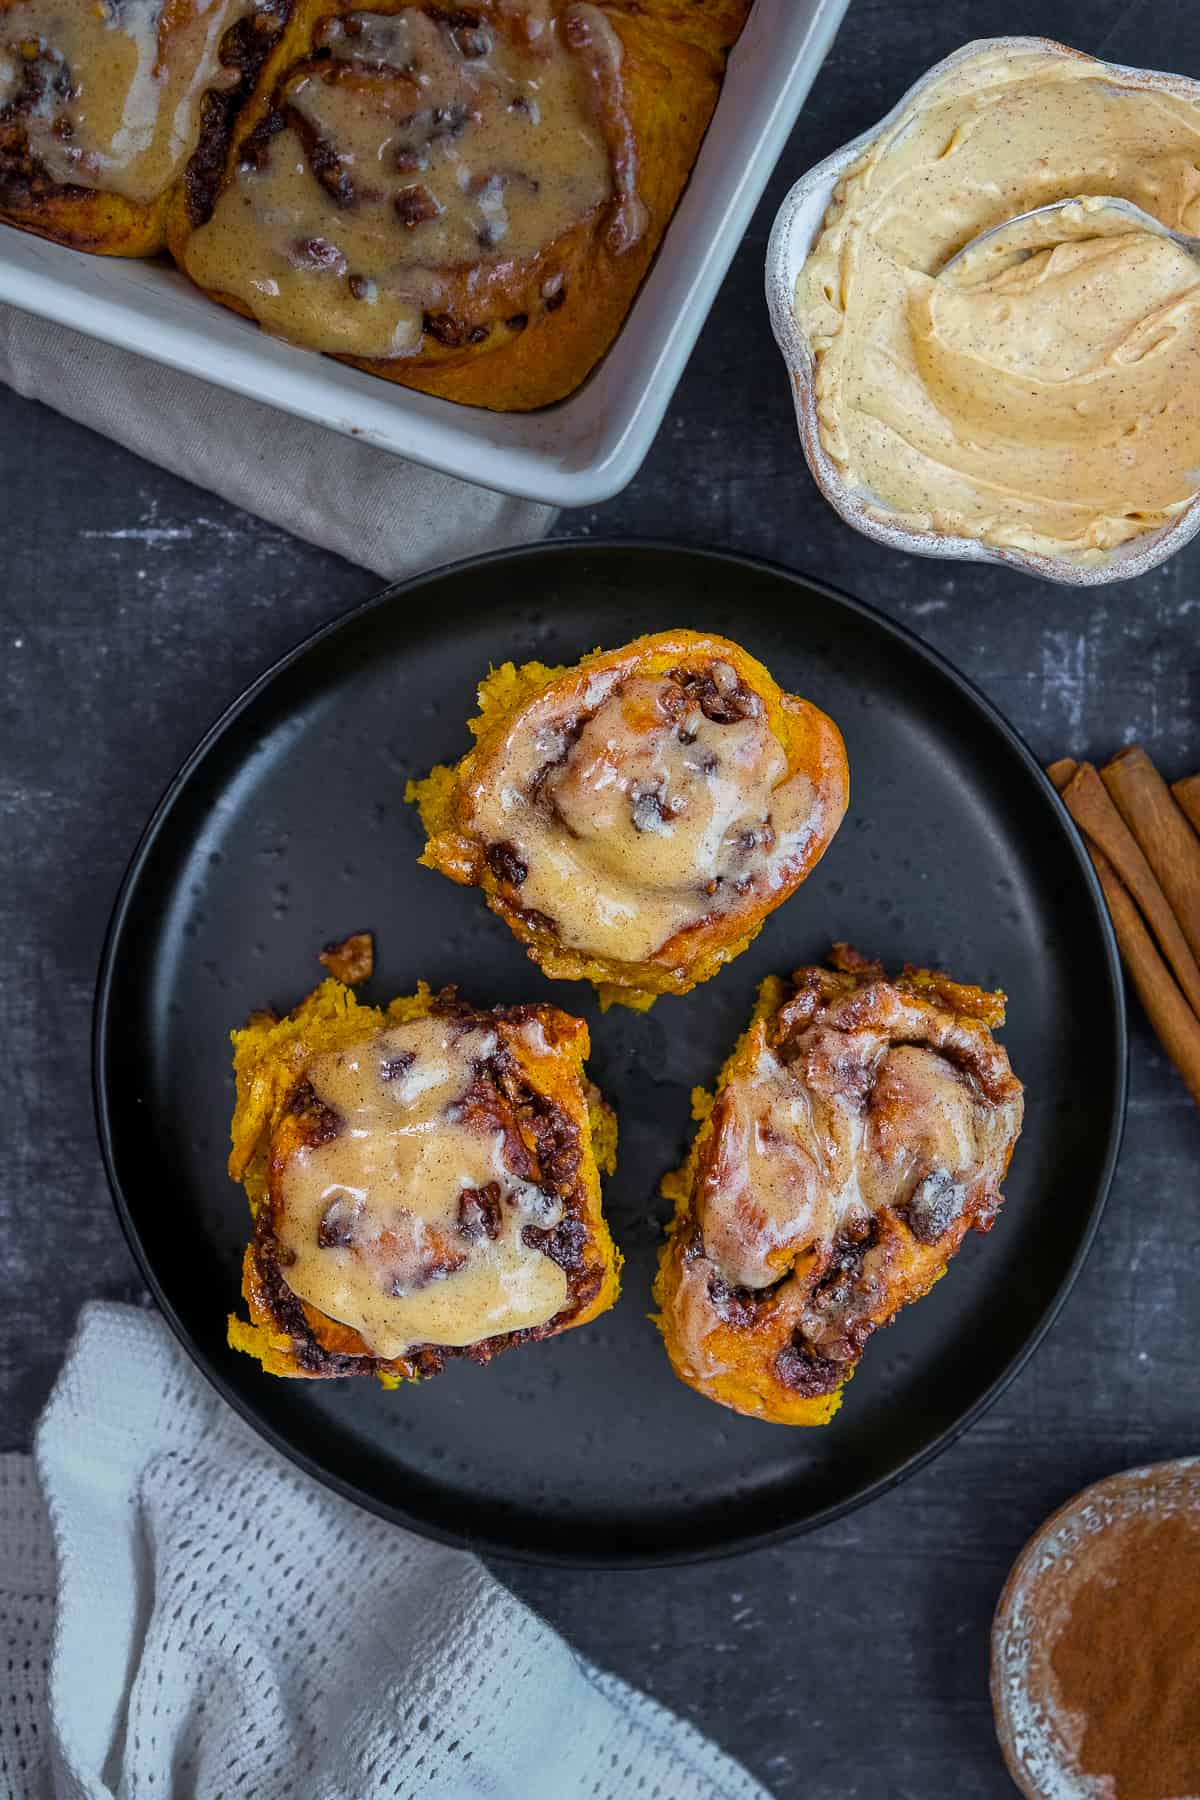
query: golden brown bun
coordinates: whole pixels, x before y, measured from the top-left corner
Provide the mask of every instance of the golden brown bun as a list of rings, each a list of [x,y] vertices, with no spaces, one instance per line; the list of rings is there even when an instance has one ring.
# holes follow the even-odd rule
[[[704,1396],[748,1416],[789,1425],[823,1425],[834,1415],[871,1334],[938,1281],[970,1228],[988,1231],[1002,1203],[1000,1188],[1021,1126],[1022,1090],[990,1029],[1004,1018],[1004,998],[920,969],[888,981],[880,967],[837,945],[830,968],[812,967],[764,983],[752,1020],[720,1074],[714,1096],[697,1089],[693,1106],[700,1125],[686,1164],[662,1183],[676,1209],[654,1284],[659,1326],[675,1373]],[[787,1156],[774,1207],[762,1172],[764,1153]]]
[[[620,1003],[644,1010],[660,993],[687,994],[743,951],[760,930],[767,915],[793,893],[825,852],[845,813],[850,789],[844,745],[836,725],[817,707],[783,691],[762,664],[729,639],[677,629],[644,637],[616,650],[591,654],[573,668],[504,664],[480,683],[480,715],[469,723],[477,744],[454,768],[438,767],[425,780],[409,784],[408,798],[418,804],[428,839],[421,861],[459,883],[476,886],[548,976],[594,982],[605,1004]],[[613,670],[621,679],[674,676],[705,682],[715,662],[733,670],[741,694],[751,697],[785,756],[787,781],[800,773],[812,783],[814,829],[800,853],[783,867],[768,888],[719,905],[668,939],[649,960],[631,960],[581,952],[562,942],[551,920],[529,910],[520,885],[505,877],[504,866],[472,820],[478,795],[496,780],[497,759],[531,707],[550,704],[568,727],[588,712],[587,694],[598,678]]]
[[[472,296],[472,270],[444,271],[451,297],[427,330],[419,354],[384,360],[339,357],[370,374],[458,402],[506,412],[542,408],[574,392],[601,358],[619,331],[679,199],[716,104],[728,50],[744,24],[752,0],[601,0],[601,9],[621,37],[624,103],[636,141],[638,197],[647,210],[648,226],[633,247],[618,251],[609,240],[615,201],[600,207],[520,269],[507,300],[486,316]],[[395,13],[426,0],[373,0],[369,10],[358,0],[297,0],[290,25],[264,68],[252,101],[241,115],[225,161],[227,181],[247,140],[272,114],[275,93],[290,70],[313,54],[315,30],[323,19],[356,11]],[[177,193],[166,223],[169,249],[183,267],[191,232],[208,213]],[[505,11],[495,0],[481,0],[464,11],[490,19]],[[211,297],[250,318],[251,308],[226,292]],[[557,11],[565,11],[569,0],[554,0]]]
[[[25,108],[37,99],[48,72],[30,57],[25,92],[0,110],[0,220],[57,243],[90,253],[135,258],[153,257],[166,246],[167,219],[173,200],[183,217],[207,201],[213,178],[221,171],[237,114],[251,93],[257,75],[290,10],[291,0],[258,0],[252,13],[230,25],[220,41],[219,63],[233,85],[207,91],[201,103],[196,143],[180,180],[172,179],[154,199],[139,202],[102,188],[56,182],[30,148]],[[172,56],[172,39],[197,20],[198,0],[168,0],[158,29],[162,56]],[[24,0],[0,0],[0,50],[20,44]],[[97,4],[99,0],[71,0],[80,6]]]
[[[449,992],[434,996],[426,986],[382,1009],[362,1005],[348,987],[327,979],[283,1020],[262,1012],[233,1034],[237,1089],[228,1172],[246,1189],[256,1227],[244,1259],[242,1290],[250,1319],[229,1318],[229,1344],[256,1357],[270,1374],[314,1378],[368,1374],[389,1386],[440,1372],[447,1358],[465,1356],[482,1364],[517,1343],[536,1342],[586,1323],[613,1305],[619,1293],[620,1254],[613,1243],[601,1209],[600,1172],[615,1167],[616,1121],[583,1072],[590,1041],[585,1023],[550,1006],[514,1007],[480,1014]],[[553,1181],[563,1205],[563,1223],[550,1253],[567,1275],[568,1302],[547,1324],[488,1338],[461,1349],[423,1344],[390,1361],[373,1356],[358,1332],[300,1299],[288,1289],[276,1238],[276,1222],[283,1203],[282,1172],[290,1157],[338,1126],[312,1095],[305,1073],[318,1056],[362,1043],[391,1026],[438,1014],[469,1024],[482,1021],[500,1037],[528,1101],[499,1096],[496,1107],[516,1106],[510,1118],[532,1158],[533,1179]],[[546,1049],[534,1057],[517,1028],[533,1019],[541,1025]]]

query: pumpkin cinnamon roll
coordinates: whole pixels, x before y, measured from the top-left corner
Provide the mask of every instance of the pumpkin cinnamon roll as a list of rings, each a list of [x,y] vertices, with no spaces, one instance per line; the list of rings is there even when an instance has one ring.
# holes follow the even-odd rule
[[[287,17],[292,0],[0,0],[0,219],[69,246],[105,254],[146,257],[164,247],[167,206],[176,187],[193,206],[221,168],[234,121]]]
[[[753,1019],[720,1074],[715,1094],[693,1097],[700,1127],[686,1164],[662,1185],[677,1207],[655,1285],[659,1324],[675,1374],[696,1391],[740,1413],[784,1424],[817,1426],[830,1420],[873,1332],[940,1278],[970,1228],[989,1231],[1002,1204],[1001,1187],[1023,1119],[1022,1087],[991,1031],[1004,1020],[1004,997],[911,968],[895,980],[844,946],[835,946],[831,968],[813,967],[764,983]]]
[[[450,990],[434,996],[427,987],[380,1010],[360,1004],[348,987],[328,979],[284,1020],[258,1013],[234,1036],[237,1089],[229,1172],[246,1187],[255,1229],[244,1259],[243,1290],[250,1322],[231,1316],[228,1341],[278,1375],[318,1378],[372,1373],[389,1386],[438,1373],[451,1356],[486,1363],[509,1346],[539,1341],[590,1321],[615,1303],[620,1261],[601,1211],[600,1170],[615,1166],[616,1121],[583,1071],[589,1044],[586,1024],[548,1005],[474,1009]]]
[[[727,639],[680,630],[640,638],[618,650],[586,656],[575,668],[504,664],[479,686],[480,715],[469,723],[477,743],[459,764],[408,786],[429,837],[421,861],[460,883],[477,886],[547,975],[596,983],[602,1000],[644,1009],[661,993],[685,994],[745,949],[769,914],[804,880],[826,849],[847,810],[848,778],[843,742],[834,723],[807,701],[782,691],[763,665]]]
[[[293,343],[337,355],[377,375],[459,401],[506,410],[542,407],[577,387],[616,334],[678,199],[717,100],[726,54],[749,10],[749,0],[703,0],[682,10],[673,0],[482,0],[451,6],[429,0],[296,0],[294,18],[240,124],[216,193],[199,209],[176,203],[170,227],[171,249],[188,275],[211,295]]]

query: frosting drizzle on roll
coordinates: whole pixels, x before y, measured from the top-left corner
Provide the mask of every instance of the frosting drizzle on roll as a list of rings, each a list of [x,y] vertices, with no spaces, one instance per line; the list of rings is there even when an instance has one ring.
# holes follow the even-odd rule
[[[834,967],[799,970],[790,989],[769,982],[756,1017],[727,1065],[687,1166],[665,1184],[679,1208],[656,1286],[661,1325],[676,1372],[693,1386],[739,1411],[796,1423],[824,1423],[874,1331],[927,1289],[959,1248],[967,1229],[989,1230],[1002,1202],[1001,1186],[1022,1121],[1022,1088],[989,1027],[1003,1019],[1003,998],[918,970],[889,981],[881,968],[838,946]]]
[[[387,1360],[403,1357],[415,1344],[462,1346],[550,1321],[568,1302],[568,1276],[548,1252],[544,1236],[563,1222],[563,1204],[558,1192],[531,1179],[531,1159],[503,1090],[505,1054],[496,1031],[481,1021],[436,1014],[399,1024],[350,1048],[324,1054],[309,1066],[301,1099],[316,1121],[308,1141],[291,1150],[279,1172],[274,1234],[282,1277],[294,1294],[358,1332],[371,1355]],[[533,1019],[515,1029],[545,1054],[540,1024]]]
[[[496,326],[520,331],[534,309],[556,309],[562,276],[546,258],[555,244],[606,204],[613,205],[612,242],[635,243],[647,223],[636,194],[636,162],[622,104],[619,37],[590,6],[508,6],[484,0],[476,6],[451,10],[423,4],[332,13],[316,27],[310,53],[283,74],[268,109],[243,146],[239,168],[183,253],[186,270],[204,288],[238,299],[269,329],[309,348],[383,360],[417,354],[427,338],[453,349],[482,342]]]
[[[702,675],[683,667],[660,676],[610,674],[598,680],[582,711],[565,714],[553,693],[530,709],[510,734],[473,803],[473,822],[483,837],[510,850],[523,868],[519,902],[551,920],[561,942],[581,951],[637,962],[656,956],[684,928],[769,890],[827,821],[808,773],[788,770],[785,752],[769,726],[762,701],[739,678],[733,666],[718,659]]]
[[[179,175],[196,142],[205,91],[230,89],[239,82],[239,70],[220,64],[221,41],[228,28],[254,11],[254,0],[100,0],[15,0],[0,15],[0,129],[18,124],[24,129],[28,153],[53,184],[103,189],[145,204],[161,195]]]
[[[727,638],[680,629],[651,634],[611,651],[596,651],[571,668],[502,664],[479,687],[480,716],[469,723],[478,743],[455,767],[442,766],[407,788],[429,835],[421,861],[458,882],[478,887],[548,975],[594,982],[603,1006],[619,1002],[643,1011],[661,993],[685,994],[746,948],[766,918],[810,873],[838,830],[849,800],[845,748],[835,723],[809,701],[783,691],[763,664]]]

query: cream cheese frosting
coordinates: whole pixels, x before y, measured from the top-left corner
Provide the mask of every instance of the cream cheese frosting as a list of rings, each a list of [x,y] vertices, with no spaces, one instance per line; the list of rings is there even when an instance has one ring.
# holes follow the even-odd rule
[[[455,283],[466,270],[477,302],[486,302],[491,280],[502,283],[606,202],[614,194],[614,171],[598,94],[607,82],[619,98],[621,42],[592,6],[569,6],[560,17],[538,4],[467,24],[469,16],[417,5],[398,12],[356,11],[322,21],[315,39],[318,54],[292,68],[275,97],[275,134],[250,140],[210,220],[191,236],[184,257],[187,273],[204,288],[234,297],[273,332],[305,347],[381,360],[414,354],[422,347],[427,319],[452,303]],[[632,243],[645,225],[635,193],[623,193],[618,216]]]
[[[526,1229],[544,1230],[562,1220],[562,1199],[514,1173],[502,1122],[469,1102],[476,1070],[498,1050],[495,1032],[435,1015],[401,1024],[358,1045],[318,1057],[307,1073],[316,1098],[343,1120],[338,1134],[295,1151],[282,1169],[282,1203],[276,1229],[285,1280],[293,1293],[359,1333],[373,1354],[389,1360],[404,1355],[416,1343],[456,1346],[546,1323],[565,1306],[569,1291],[564,1271],[526,1235]],[[539,1023],[532,1020],[519,1029],[535,1051],[546,1048]]]
[[[236,85],[237,69],[221,67],[220,41],[228,28],[251,11],[251,0],[195,0],[184,9],[154,0],[17,0],[0,12],[0,108],[32,97],[21,113],[28,127],[30,151],[55,183],[108,190],[143,204],[154,200],[177,179],[197,140],[205,91]]]
[[[1087,201],[996,256],[974,255],[943,274],[944,264],[982,231],[1051,201],[1102,195],[1128,199],[1171,228],[1200,235],[1200,105],[1161,85],[1115,81],[1103,64],[1047,47],[984,46],[978,55],[951,63],[845,173],[797,286],[796,311],[813,347],[818,425],[823,448],[872,514],[917,532],[973,537],[987,544],[1091,561],[1178,516],[1200,489],[1200,265],[1170,240]]]
[[[788,771],[787,756],[768,719],[762,700],[741,685],[734,667],[717,659],[711,677],[741,716],[713,719],[674,676],[643,676],[610,669],[594,679],[583,718],[564,720],[554,688],[520,717],[498,755],[491,780],[473,801],[472,826],[486,839],[507,845],[522,862],[521,903],[552,920],[562,943],[583,953],[632,962],[649,961],[683,931],[780,885],[816,834],[831,833],[833,807],[804,770]]]

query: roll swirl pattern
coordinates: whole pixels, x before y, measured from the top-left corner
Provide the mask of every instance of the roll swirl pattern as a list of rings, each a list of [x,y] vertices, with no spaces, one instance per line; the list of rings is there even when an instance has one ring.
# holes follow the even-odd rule
[[[422,861],[458,882],[476,886],[549,976],[593,980],[605,1001],[645,1007],[660,993],[685,994],[746,948],[765,920],[810,873],[838,829],[848,802],[848,769],[838,728],[812,703],[782,691],[765,667],[732,641],[681,630],[649,636],[566,669],[506,664],[481,684],[475,748],[458,763],[409,786],[429,835]]]
[[[536,1342],[583,1323],[614,1304],[620,1261],[601,1211],[599,1170],[615,1166],[615,1119],[583,1072],[589,1037],[585,1023],[547,1005],[476,1010],[450,990],[434,996],[426,986],[382,1011],[361,1004],[343,984],[329,979],[283,1020],[259,1013],[234,1037],[237,1092],[230,1174],[245,1185],[255,1223],[242,1274],[249,1319],[230,1318],[228,1339],[275,1375],[318,1377],[373,1373],[389,1385],[438,1373],[449,1356],[485,1363],[513,1344]]]
[[[1022,1122],[1023,1090],[992,1030],[1004,1019],[1004,997],[914,968],[889,981],[881,967],[838,945],[830,967],[804,967],[787,983],[771,977],[763,987],[753,1019],[721,1072],[714,1095],[697,1094],[699,1129],[685,1166],[663,1182],[676,1213],[662,1252],[655,1292],[662,1335],[676,1375],[705,1396],[746,1415],[793,1425],[821,1425],[831,1418],[872,1334],[939,1279],[971,1228],[986,1233],[1001,1210],[1001,1187]]]

